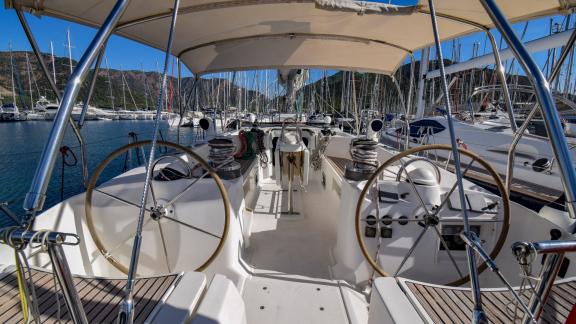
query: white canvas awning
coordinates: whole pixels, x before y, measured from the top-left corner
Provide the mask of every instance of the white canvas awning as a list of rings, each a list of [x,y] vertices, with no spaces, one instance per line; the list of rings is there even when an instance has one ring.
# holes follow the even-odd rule
[[[393,73],[409,53],[434,43],[427,0],[416,6],[404,7],[375,3],[363,3],[344,0],[182,0],[174,39],[173,54],[177,56],[195,73],[282,67],[291,68],[302,67],[366,71],[384,73]],[[165,48],[169,30],[172,1],[148,0],[132,0],[121,21],[117,34],[160,49]],[[6,7],[19,6],[38,15],[48,15],[96,27],[100,26],[114,4],[115,0],[5,0]],[[441,39],[445,40],[491,27],[491,22],[478,0],[435,0]],[[575,6],[576,0],[498,0],[498,4],[510,21],[518,21],[557,13]]]

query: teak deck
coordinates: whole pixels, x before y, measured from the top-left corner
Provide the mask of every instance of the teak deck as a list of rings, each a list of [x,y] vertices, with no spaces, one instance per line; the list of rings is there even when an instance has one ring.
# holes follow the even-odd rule
[[[434,323],[470,323],[473,305],[470,289],[432,285],[404,280],[404,285],[409,291],[409,295],[413,295],[418,303]],[[546,303],[540,323],[565,323],[568,316],[576,300],[576,278],[555,284]],[[512,296],[508,290],[502,289],[488,289],[482,291],[482,303],[490,323],[514,323],[514,316],[515,304]],[[522,320],[524,313],[519,305],[516,310],[516,323]],[[531,295],[531,292],[525,290],[522,296],[526,304]]]
[[[96,278],[85,278],[75,277],[74,280],[76,289],[80,297],[89,323],[109,323],[116,322],[120,303],[124,296],[123,290],[126,282],[125,280]],[[54,323],[58,321],[58,300],[60,304],[60,318],[62,323],[71,322],[65,301],[58,284],[58,294],[55,288],[55,279],[52,273],[36,270],[31,270],[36,295],[39,303],[40,323]],[[175,274],[161,277],[137,279],[135,286],[135,323],[142,323],[149,317],[156,306],[179,276]],[[0,279],[0,323],[23,323],[23,315],[20,302],[16,272],[11,272]]]
[[[327,160],[335,167],[335,171],[342,177],[344,174],[345,168],[348,163],[352,163],[352,160],[344,158],[333,157],[331,156],[327,156]]]

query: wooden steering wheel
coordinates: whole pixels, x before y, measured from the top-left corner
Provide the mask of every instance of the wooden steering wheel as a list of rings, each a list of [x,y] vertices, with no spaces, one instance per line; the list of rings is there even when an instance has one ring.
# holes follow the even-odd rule
[[[423,228],[415,239],[393,276],[397,276],[405,263],[412,254],[428,229],[433,229],[437,236],[440,244],[447,253],[452,264],[457,270],[459,278],[445,284],[458,286],[469,281],[469,274],[465,274],[460,271],[447,243],[437,226],[449,221],[440,216],[441,211],[445,208],[450,197],[457,188],[457,183],[455,182],[442,200],[440,204],[431,208],[425,204],[413,181],[406,167],[407,163],[405,158],[411,155],[430,156],[434,155],[438,158],[438,151],[446,151],[451,152],[451,145],[435,144],[416,147],[402,152],[390,158],[381,165],[367,181],[358,199],[355,216],[355,225],[356,237],[363,255],[372,268],[380,275],[385,277],[391,275],[381,265],[378,259],[380,244],[378,244],[375,256],[370,253],[365,241],[362,229],[367,224],[380,228],[382,222],[386,221],[388,224],[400,222],[404,224],[413,224],[417,223]],[[385,171],[389,173],[394,171],[387,169],[394,165],[398,166],[397,174],[388,177],[400,182],[404,172],[404,179],[409,185],[420,203],[419,209],[424,211],[422,218],[415,215],[401,219],[388,218],[384,219],[371,219],[363,218],[365,200],[369,197],[377,196],[378,190],[374,185],[378,186],[378,180]],[[499,191],[501,203],[497,203],[500,210],[501,219],[493,221],[501,224],[497,239],[489,255],[494,260],[501,250],[508,234],[510,222],[510,202],[508,194],[499,175],[490,164],[478,155],[470,151],[459,148],[458,153],[470,161],[463,170],[463,176],[467,173],[473,163],[477,162],[487,173]],[[477,265],[478,273],[482,273],[488,266],[483,262]],[[454,219],[450,219],[449,223],[454,224]],[[372,199],[378,202],[380,198]],[[422,156],[415,159],[423,159]],[[439,245],[434,245],[435,249]]]
[[[143,239],[149,236],[148,246],[140,251],[152,254],[146,258],[140,258],[141,262],[147,262],[150,269],[157,269],[165,263],[167,272],[173,272],[175,267],[182,267],[180,259],[192,250],[196,260],[185,259],[196,267],[193,271],[203,271],[214,261],[223,248],[228,233],[230,213],[230,201],[221,179],[213,168],[202,158],[190,149],[171,142],[157,141],[157,148],[161,152],[153,165],[152,175],[144,222]],[[88,184],[85,197],[86,224],[97,248],[107,261],[123,273],[127,274],[131,247],[143,188],[145,172],[129,171],[106,182],[97,188],[98,180],[108,166],[120,156],[132,154],[142,154],[142,161],[146,161],[144,147],[151,147],[151,141],[140,141],[123,146],[114,151],[101,162],[95,170]],[[219,192],[222,203],[220,207],[210,204],[198,207],[184,209],[179,205],[187,202],[198,203],[209,197],[217,197]],[[181,240],[199,239],[203,243],[192,246],[182,246]],[[177,164],[184,165],[183,171],[169,167]],[[164,167],[161,171],[155,170],[157,166]],[[171,158],[175,161],[171,164],[167,162]],[[169,233],[165,233],[165,228],[170,229]],[[199,196],[195,201],[194,196]],[[211,199],[207,202],[216,201]]]

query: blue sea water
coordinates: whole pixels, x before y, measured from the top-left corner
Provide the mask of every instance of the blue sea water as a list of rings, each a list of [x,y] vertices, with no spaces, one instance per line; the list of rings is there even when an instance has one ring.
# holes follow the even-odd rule
[[[22,206],[25,195],[28,191],[44,146],[53,122],[43,121],[28,121],[26,122],[0,123],[0,203],[7,202],[10,209],[20,216],[25,214]],[[129,142],[129,132],[135,132],[138,136],[138,140],[152,139],[154,121],[87,121],[82,131],[87,145],[89,175],[105,157],[116,149]],[[80,161],[76,166],[66,167],[64,171],[64,199],[85,191],[82,181],[82,175]],[[44,210],[60,202],[61,174],[61,161],[59,157],[56,163],[49,186]],[[79,160],[80,156],[79,145],[72,131],[69,127],[66,132],[63,145],[69,146]],[[164,140],[176,142],[177,138],[177,129],[169,127],[165,121],[161,123],[161,133]],[[183,127],[180,131],[180,143],[184,145],[192,144],[194,138],[193,129]],[[122,165],[114,165],[107,169],[106,177],[112,177],[122,172]],[[6,224],[7,217],[0,212],[0,224]]]

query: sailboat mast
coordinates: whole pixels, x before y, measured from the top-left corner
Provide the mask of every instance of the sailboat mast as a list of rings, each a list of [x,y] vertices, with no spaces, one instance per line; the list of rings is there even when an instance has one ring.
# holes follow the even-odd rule
[[[13,52],[12,54],[12,44],[13,43],[9,42],[10,64],[11,68],[11,76],[12,90],[13,104],[16,106],[15,84],[14,75]]]
[[[121,65],[120,67],[121,79],[122,83],[122,87],[123,103],[123,109],[126,110],[126,101],[125,90],[125,86],[123,74],[123,69]]]
[[[114,110],[115,110],[114,97],[113,89],[112,87],[112,83],[110,75],[110,69],[108,64],[107,57],[104,57],[105,62],[106,66],[108,83],[109,87],[111,104],[111,109]]]
[[[67,29],[67,45],[69,61],[70,75],[72,75],[73,71],[73,67],[71,49],[70,31],[70,29]]]
[[[32,110],[34,106],[33,96],[32,87],[32,80],[30,70],[30,64],[29,57],[27,52],[25,52],[25,55],[27,72],[29,87],[30,100],[30,104],[29,109]]]
[[[141,62],[141,69],[143,77],[144,84],[145,100],[145,106],[147,111],[149,110],[148,101],[148,94],[146,74],[144,71],[143,65]]]
[[[56,73],[55,66],[55,60],[53,47],[53,43],[54,42],[50,41],[51,63],[52,65],[53,80],[55,85],[57,85]],[[57,101],[59,100],[57,99],[56,99]]]

